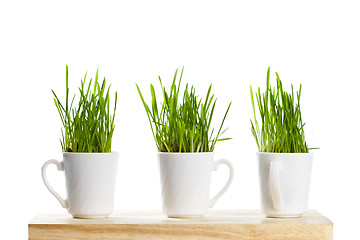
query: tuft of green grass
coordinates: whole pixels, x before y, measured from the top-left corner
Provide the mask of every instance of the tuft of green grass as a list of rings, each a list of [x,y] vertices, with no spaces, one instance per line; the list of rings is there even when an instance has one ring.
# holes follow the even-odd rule
[[[300,105],[301,83],[298,91],[294,94],[293,86],[291,84],[291,92],[289,93],[284,90],[280,79],[278,73],[276,73],[276,87],[272,87],[270,84],[270,66],[267,72],[267,77],[266,90],[262,93],[259,87],[256,95],[256,99],[261,121],[261,129],[259,126],[256,115],[253,91],[251,85],[250,87],[251,99],[254,117],[254,121],[251,120],[251,130],[257,144],[259,152],[286,153],[308,153],[309,149],[305,139],[304,127],[305,123],[302,122]]]
[[[117,99],[117,92],[115,92],[115,102],[112,116],[110,113],[110,85],[107,89],[105,77],[101,85],[98,80],[98,70],[97,70],[94,83],[91,78],[89,84],[85,85],[87,73],[82,81],[79,90],[80,98],[77,106],[73,106],[75,95],[73,97],[70,102],[69,96],[68,77],[68,67],[66,64],[66,96],[65,105],[61,103],[53,89],[54,101],[62,122],[63,128],[61,129],[62,135],[60,141],[63,152],[85,152],[92,153],[111,152],[111,146],[112,138],[115,126],[114,123]]]
[[[154,87],[151,83],[150,90],[152,99],[150,106],[146,103],[138,85],[136,84],[140,97],[145,109],[151,128],[154,139],[159,152],[212,152],[217,142],[231,139],[229,138],[219,138],[227,129],[222,131],[223,125],[231,105],[231,101],[228,106],[219,129],[215,134],[211,127],[215,106],[217,100],[211,92],[212,84],[209,87],[204,101],[196,95],[194,87],[187,84],[183,93],[182,100],[180,97],[180,86],[184,69],[183,67],[178,83],[176,83],[178,68],[175,72],[172,84],[169,91],[166,90],[162,83],[160,76],[159,78],[163,100],[160,104],[158,103]]]

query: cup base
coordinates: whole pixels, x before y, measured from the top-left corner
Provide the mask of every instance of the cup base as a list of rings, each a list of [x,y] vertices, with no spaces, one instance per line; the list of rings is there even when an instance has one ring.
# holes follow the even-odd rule
[[[265,214],[267,218],[300,218],[304,215],[303,214],[299,214],[283,215],[277,215]]]
[[[172,218],[185,219],[192,219],[201,218],[205,215],[167,215],[168,218]]]
[[[94,219],[103,218],[107,218],[110,216],[108,215],[73,215],[72,214],[73,218],[80,219]]]

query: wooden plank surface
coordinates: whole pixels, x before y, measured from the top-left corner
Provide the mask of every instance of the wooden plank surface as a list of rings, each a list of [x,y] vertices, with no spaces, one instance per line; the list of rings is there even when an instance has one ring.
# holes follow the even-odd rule
[[[313,210],[309,210],[303,217],[299,218],[280,219],[276,218],[267,218],[259,211],[254,210],[250,211],[242,210],[212,210],[204,218],[182,219],[172,219],[168,218],[158,211],[144,211],[140,212],[120,211],[114,213],[110,218],[100,219],[74,219],[70,215],[63,213],[48,213],[40,214],[33,219],[29,224],[29,240],[88,239],[127,239],[131,240],[146,239],[154,240],[173,239],[186,239],[190,240],[195,239],[211,240],[215,239],[260,240],[332,240],[332,223],[328,218]]]

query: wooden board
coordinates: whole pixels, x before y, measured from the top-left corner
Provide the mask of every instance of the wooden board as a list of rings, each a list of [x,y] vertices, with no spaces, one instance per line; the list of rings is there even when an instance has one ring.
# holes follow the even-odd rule
[[[143,239],[158,240],[169,239],[173,240],[182,239],[192,240],[191,239],[211,240],[215,239],[240,240],[332,240],[332,223],[330,220],[314,210],[309,210],[302,218],[292,218],[286,219],[266,218],[260,211],[230,210],[212,210],[204,218],[186,219],[170,219],[163,215],[158,211],[153,211],[131,212],[127,211],[115,212],[110,218],[102,219],[74,219],[70,215],[63,213],[51,213],[40,214],[33,219],[29,224],[29,238],[30,240],[87,239],[123,239],[134,240]]]

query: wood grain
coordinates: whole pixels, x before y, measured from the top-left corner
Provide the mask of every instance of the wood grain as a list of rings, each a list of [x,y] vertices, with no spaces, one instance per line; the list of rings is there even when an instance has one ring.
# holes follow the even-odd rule
[[[217,239],[256,240],[332,240],[332,222],[321,214],[313,210],[308,211],[302,218],[293,218],[285,219],[267,218],[259,211],[229,210],[217,210],[211,211],[203,218],[185,219],[170,219],[158,212],[142,211],[144,212],[115,212],[110,218],[102,219],[75,219],[65,213],[50,213],[40,214],[29,223],[29,239],[31,240],[86,239],[126,239],[130,240],[147,239],[153,240],[174,239],[186,239],[190,240],[194,239],[209,240]]]

